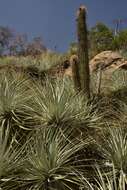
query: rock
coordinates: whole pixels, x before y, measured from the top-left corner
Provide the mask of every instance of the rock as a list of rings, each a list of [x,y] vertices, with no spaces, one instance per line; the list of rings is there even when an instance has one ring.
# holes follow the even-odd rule
[[[122,65],[125,61],[122,57],[118,52],[108,51],[104,51],[100,53],[93,58],[90,62],[90,69],[93,73],[93,71],[97,71],[99,67],[100,68],[103,70],[111,69],[115,69],[121,65],[122,67]]]
[[[126,70],[127,70],[127,61],[125,61],[121,64],[119,65],[114,69],[119,69],[120,68]]]

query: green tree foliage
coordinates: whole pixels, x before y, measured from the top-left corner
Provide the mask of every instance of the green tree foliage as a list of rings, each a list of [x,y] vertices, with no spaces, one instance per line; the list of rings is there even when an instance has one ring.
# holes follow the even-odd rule
[[[127,29],[123,30],[115,37],[116,44],[114,44],[118,46],[115,46],[115,48],[126,51],[127,49]]]
[[[90,46],[91,50],[91,55],[93,56],[102,51],[107,50],[111,50],[112,48],[112,43],[114,36],[113,38],[113,33],[111,29],[108,28],[105,24],[101,23],[97,23],[93,28],[92,27],[89,33]]]

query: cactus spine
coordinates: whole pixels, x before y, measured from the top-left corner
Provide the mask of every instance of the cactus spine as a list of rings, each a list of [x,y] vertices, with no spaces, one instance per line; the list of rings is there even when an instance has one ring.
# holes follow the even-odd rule
[[[90,78],[89,65],[88,48],[88,43],[87,34],[88,36],[86,21],[86,10],[85,6],[81,6],[78,11],[77,14],[77,27],[78,43],[78,49],[79,71],[80,79],[81,89],[85,94],[87,98],[90,98]]]

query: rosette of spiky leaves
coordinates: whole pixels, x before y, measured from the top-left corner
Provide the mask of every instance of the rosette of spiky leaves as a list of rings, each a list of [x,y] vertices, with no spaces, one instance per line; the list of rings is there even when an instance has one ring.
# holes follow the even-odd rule
[[[118,180],[117,177],[117,171],[114,167],[113,165],[113,169],[109,172],[106,172],[102,171],[98,166],[95,170],[96,176],[93,180],[94,180],[94,184],[92,181],[92,183],[83,177],[81,178],[84,183],[84,187],[81,188],[84,190],[126,190],[127,185],[127,181],[122,171],[121,172]]]
[[[117,168],[118,174],[119,177],[121,170],[126,178],[127,178],[127,133],[124,129],[117,126],[118,127],[110,127],[107,129],[105,130],[108,131],[104,134],[103,139],[103,145],[101,146],[102,150],[102,154],[103,152],[106,160],[106,162],[105,163],[108,168],[109,165],[112,169],[113,164],[116,170]]]
[[[10,142],[8,139],[11,137],[9,137],[10,133],[8,128],[5,133],[5,137],[3,140],[2,133],[1,129],[0,131],[0,189],[4,190],[8,190],[19,189],[18,186],[18,173],[20,173],[20,162],[22,157],[21,156],[23,153],[23,149],[18,147],[14,146],[15,142],[15,137],[14,135]]]
[[[25,190],[36,189],[40,190],[42,189],[47,190],[45,189],[54,190],[70,190],[70,189],[74,190],[78,189],[81,184],[79,177],[79,173],[85,174],[84,168],[85,168],[81,161],[77,155],[80,151],[80,156],[84,155],[84,149],[91,141],[91,139],[80,140],[76,138],[70,138],[72,130],[69,128],[63,131],[59,128],[45,127],[35,133],[34,139],[32,136],[31,142],[29,141],[27,148],[26,146],[27,152],[26,158],[24,161],[24,172],[21,177],[22,185],[21,187]]]
[[[22,75],[14,73],[3,73],[5,74],[1,74],[0,79],[0,123],[3,133],[3,137],[6,130],[8,127],[10,130],[10,137],[14,135],[13,134],[17,133],[17,138],[23,137],[25,133],[24,134],[24,130],[26,132],[31,129],[30,128],[32,120],[28,111],[27,110],[27,105],[30,100],[31,96],[29,90],[28,80]]]
[[[65,79],[61,80],[57,80],[53,82],[49,80],[47,80],[45,86],[41,86],[37,84],[35,86],[33,89],[33,103],[31,107],[30,105],[30,108],[34,115],[33,117],[37,119],[41,122],[41,124],[48,126],[68,126],[76,128],[95,127],[98,122],[99,124],[101,116],[97,114],[97,109],[95,109],[94,105],[90,104],[88,104],[88,102],[84,100],[84,96],[81,94],[77,94],[72,90],[71,90],[69,85],[67,84]]]

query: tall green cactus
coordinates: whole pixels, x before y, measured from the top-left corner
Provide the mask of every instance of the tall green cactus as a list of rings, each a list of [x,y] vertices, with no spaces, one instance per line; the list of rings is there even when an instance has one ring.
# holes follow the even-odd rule
[[[76,55],[72,55],[70,59],[70,61],[72,69],[72,75],[74,83],[74,88],[75,86],[76,91],[80,92],[81,90],[81,85],[80,80],[79,69],[78,56]]]
[[[87,37],[88,35],[86,21],[86,10],[85,6],[81,6],[78,11],[77,14],[77,27],[78,43],[78,53],[79,67],[79,71],[80,79],[81,89],[85,94],[87,98],[90,98],[90,76],[89,65],[88,48],[88,39]]]

